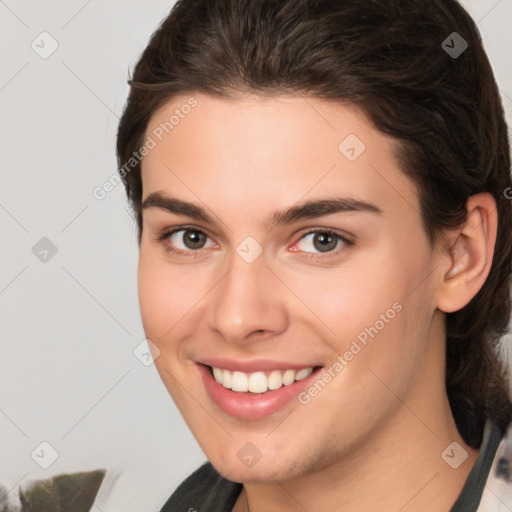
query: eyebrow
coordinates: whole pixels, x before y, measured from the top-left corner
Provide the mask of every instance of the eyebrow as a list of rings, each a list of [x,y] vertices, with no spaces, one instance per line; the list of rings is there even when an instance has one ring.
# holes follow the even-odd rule
[[[383,211],[376,205],[365,201],[346,197],[336,197],[306,201],[285,210],[274,212],[263,222],[263,226],[270,230],[279,225],[287,225],[302,219],[309,219],[342,212],[367,212],[381,215]],[[179,215],[185,216],[213,225],[217,222],[201,207],[193,203],[167,196],[157,191],[148,195],[141,205],[141,211],[151,208],[155,208]]]

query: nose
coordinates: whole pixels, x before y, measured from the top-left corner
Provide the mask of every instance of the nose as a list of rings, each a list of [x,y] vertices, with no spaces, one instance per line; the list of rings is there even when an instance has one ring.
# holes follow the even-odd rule
[[[289,316],[286,309],[285,288],[273,272],[268,268],[263,253],[255,261],[248,263],[234,251],[230,261],[231,267],[213,290],[208,314],[209,322],[209,328],[216,332],[224,341],[235,343],[243,343],[255,338],[264,339],[281,333],[287,329]]]

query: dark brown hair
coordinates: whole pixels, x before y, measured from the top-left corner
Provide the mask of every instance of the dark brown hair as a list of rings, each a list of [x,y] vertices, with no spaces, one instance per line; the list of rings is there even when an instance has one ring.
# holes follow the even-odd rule
[[[459,227],[466,218],[467,197],[485,190],[491,193],[497,202],[498,232],[492,268],[482,288],[465,308],[446,316],[447,346],[446,388],[457,427],[465,442],[476,449],[481,443],[484,422],[489,417],[504,431],[512,419],[512,407],[505,370],[496,354],[500,337],[506,333],[510,312],[512,202],[504,194],[511,185],[509,140],[499,91],[476,24],[456,0],[179,0],[152,36],[133,71],[129,96],[118,128],[117,151],[119,170],[143,144],[149,119],[157,109],[178,94],[201,92],[228,98],[247,93],[264,95],[301,94],[353,104],[361,108],[378,129],[398,140],[397,157],[404,173],[418,186],[423,224],[432,246],[443,229]],[[137,220],[139,245],[142,228],[141,204],[142,190],[140,163],[127,172],[120,173]],[[463,39],[469,47],[459,55],[448,52],[448,48],[462,49]]]

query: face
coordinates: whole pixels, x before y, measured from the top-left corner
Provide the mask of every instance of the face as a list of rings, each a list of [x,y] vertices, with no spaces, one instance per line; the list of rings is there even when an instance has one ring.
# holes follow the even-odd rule
[[[154,345],[155,363],[163,382],[205,454],[219,472],[234,481],[282,480],[324,468],[376,433],[401,407],[394,394],[404,397],[428,385],[427,375],[440,375],[440,362],[429,355],[435,291],[431,277],[435,276],[436,260],[422,228],[417,190],[399,168],[393,152],[393,140],[377,131],[357,108],[301,96],[252,97],[228,100],[197,93],[176,97],[153,115],[145,133],[154,143],[142,162],[143,224],[138,272],[139,299],[145,335]]]

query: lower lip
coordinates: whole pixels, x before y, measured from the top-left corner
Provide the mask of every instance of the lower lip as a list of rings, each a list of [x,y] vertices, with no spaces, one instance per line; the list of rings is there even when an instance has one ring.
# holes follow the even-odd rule
[[[304,389],[308,387],[313,379],[316,378],[321,367],[316,368],[309,376],[292,384],[260,394],[256,394],[237,392],[227,389],[218,383],[210,372],[210,368],[202,364],[197,364],[200,373],[206,388],[213,402],[222,410],[226,413],[232,416],[248,420],[259,420],[268,417],[282,409],[301,393]]]

